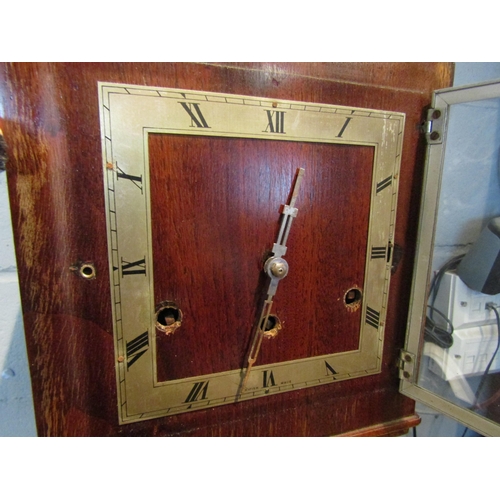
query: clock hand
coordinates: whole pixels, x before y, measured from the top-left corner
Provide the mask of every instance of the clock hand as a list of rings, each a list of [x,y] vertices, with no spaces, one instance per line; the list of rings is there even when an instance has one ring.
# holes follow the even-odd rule
[[[287,249],[286,244],[292,223],[298,212],[298,209],[294,207],[298,195],[299,189],[304,173],[304,169],[300,167],[297,171],[290,204],[284,206],[282,211],[283,217],[276,243],[273,244],[272,254],[266,261],[264,265],[264,270],[271,279],[267,293],[267,298],[264,303],[258,323],[253,337],[245,376],[241,386],[239,394],[241,394],[245,388],[252,368],[257,358],[266,329],[273,303],[273,298],[276,292],[279,281],[287,275],[288,271],[288,264],[283,257],[286,253]]]

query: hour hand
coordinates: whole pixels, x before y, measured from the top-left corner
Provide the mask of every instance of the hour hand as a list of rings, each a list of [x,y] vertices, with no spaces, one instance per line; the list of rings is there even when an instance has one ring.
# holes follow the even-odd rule
[[[304,172],[304,168],[298,168],[291,200],[289,205],[284,205],[282,212],[283,216],[277,240],[273,245],[272,254],[267,260],[264,265],[264,270],[270,279],[269,287],[267,293],[267,298],[264,303],[258,323],[252,340],[245,376],[241,386],[240,395],[245,388],[252,368],[257,358],[266,329],[273,302],[273,298],[276,292],[279,283],[288,273],[289,268],[287,262],[283,257],[286,253],[287,248],[286,244],[292,223],[298,212],[298,210],[294,207],[300,185]]]

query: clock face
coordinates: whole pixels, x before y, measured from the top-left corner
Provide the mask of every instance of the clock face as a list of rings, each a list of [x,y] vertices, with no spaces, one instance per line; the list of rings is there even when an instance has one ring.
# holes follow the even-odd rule
[[[243,404],[246,400],[380,373],[391,264],[400,158],[405,114],[384,111],[198,91],[99,83],[99,94],[111,296],[115,345],[119,422],[126,423],[229,404]],[[286,244],[286,277],[279,279],[265,325],[260,319],[269,297],[271,277],[264,272],[264,265],[275,249],[293,193],[297,195],[293,202],[293,223]],[[266,331],[254,366],[248,372],[248,356],[257,331]],[[302,169],[300,188],[296,185],[298,169]]]

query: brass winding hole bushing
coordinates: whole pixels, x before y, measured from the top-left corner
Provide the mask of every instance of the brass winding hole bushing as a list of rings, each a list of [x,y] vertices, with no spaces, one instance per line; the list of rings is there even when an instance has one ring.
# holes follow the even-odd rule
[[[349,311],[353,312],[359,309],[361,304],[362,296],[362,291],[357,287],[351,287],[344,295],[344,304]]]
[[[167,335],[174,333],[181,325],[183,316],[181,311],[175,302],[171,301],[164,301],[156,306],[156,329],[163,332]]]
[[[263,334],[265,338],[269,338],[270,339],[276,337],[281,329],[282,329],[282,325],[280,319],[275,314],[270,314],[265,325],[262,325],[262,329],[265,330]]]

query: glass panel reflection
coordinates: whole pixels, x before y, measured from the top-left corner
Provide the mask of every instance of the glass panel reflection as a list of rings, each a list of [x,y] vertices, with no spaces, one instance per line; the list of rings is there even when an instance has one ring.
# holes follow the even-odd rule
[[[432,269],[421,365],[417,384],[458,405],[500,424],[500,188],[499,165],[500,131],[500,99],[451,105],[432,261]]]

